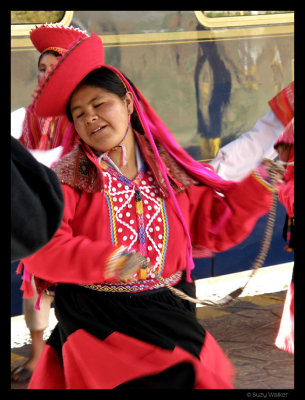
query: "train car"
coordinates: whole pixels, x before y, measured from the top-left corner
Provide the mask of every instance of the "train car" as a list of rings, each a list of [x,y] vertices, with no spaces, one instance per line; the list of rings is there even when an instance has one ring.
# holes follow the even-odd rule
[[[268,101],[294,79],[294,11],[98,11],[65,11],[60,13],[60,18],[49,22],[57,22],[68,26],[72,25],[98,34],[103,40],[106,63],[119,68],[136,84],[188,153],[198,160],[211,161],[221,147],[248,131],[269,110]],[[46,22],[43,18],[25,23],[11,23],[11,112],[21,109],[32,103],[31,95],[36,86],[38,53],[30,42],[29,33],[36,25]],[[196,259],[195,277],[200,278],[231,273],[250,269],[259,250],[267,218],[262,218],[248,239],[231,250],[205,258]],[[293,254],[285,252],[282,234],[286,210],[278,203],[276,221],[271,247],[264,266],[286,263],[293,260]]]

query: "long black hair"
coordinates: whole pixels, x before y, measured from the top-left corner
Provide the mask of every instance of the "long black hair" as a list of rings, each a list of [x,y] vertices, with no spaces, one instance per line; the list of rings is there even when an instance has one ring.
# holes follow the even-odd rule
[[[122,81],[118,75],[107,67],[102,67],[92,71],[82,80],[78,86],[84,85],[102,88],[103,89],[118,96],[122,100],[126,97],[127,89]],[[141,134],[145,134],[141,124],[136,111],[135,108],[131,116],[131,127]],[[66,113],[69,120],[73,122],[70,106],[72,94],[67,104],[66,109]],[[124,75],[132,87],[136,95],[137,95],[136,89],[133,83]]]

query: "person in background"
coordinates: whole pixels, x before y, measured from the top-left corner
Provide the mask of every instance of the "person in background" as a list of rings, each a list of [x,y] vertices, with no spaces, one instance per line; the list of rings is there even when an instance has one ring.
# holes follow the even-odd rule
[[[252,169],[257,167],[261,163],[264,158],[274,159],[277,157],[277,153],[273,146],[278,137],[281,135],[284,129],[294,116],[294,82],[293,81],[272,99],[269,102],[270,109],[265,116],[258,120],[253,128],[240,136],[235,140],[224,146],[218,151],[217,155],[210,163],[214,168],[218,175],[225,179],[239,181],[249,174]]]
[[[279,155],[280,160],[284,162],[286,166],[286,171],[284,177],[284,184],[280,186],[278,194],[279,201],[285,206],[287,214],[283,232],[284,239],[286,240],[285,250],[292,252],[295,248],[295,224],[294,201],[294,117],[286,127],[282,135],[279,137],[274,146]],[[292,279],[287,292],[282,315],[279,330],[275,341],[276,347],[294,354],[294,271],[293,269]]]
[[[15,138],[11,137],[11,263],[36,252],[48,242],[52,238],[59,227],[63,216],[64,199],[60,184],[56,175],[52,170],[37,161]],[[22,375],[21,381],[28,381],[32,373],[31,369],[21,365],[14,370],[15,375]],[[34,329],[32,349],[32,355],[41,354],[42,348],[39,347],[41,340],[39,335],[38,339]]]
[[[61,223],[63,214],[64,200],[60,184],[55,172],[37,161],[15,138],[11,137],[11,261],[19,260],[36,252],[48,242],[54,235]]]
[[[19,140],[40,161],[49,166],[54,162],[73,148],[76,136],[74,128],[65,115],[55,116],[48,118],[41,118],[34,113],[33,102],[26,110],[25,118],[23,123],[22,134]],[[88,36],[87,32],[83,31],[78,28],[71,27],[55,24],[45,24],[33,29],[30,33],[30,37],[33,44],[40,54],[38,62],[38,84],[42,85],[45,79],[61,57],[67,52],[68,46],[79,38],[83,38]]]
[[[33,108],[33,103],[25,109],[25,115],[22,127],[22,133],[18,140],[38,161],[47,166],[49,166],[62,156],[70,151],[75,143],[76,134],[73,124],[67,119],[66,115],[60,115],[49,118],[42,118],[36,115]],[[23,311],[26,323],[31,335],[31,355],[24,365],[18,367],[11,372],[11,379],[16,382],[28,382],[41,354],[45,342],[43,338],[44,330],[48,327],[50,308],[54,298],[52,289],[44,293],[41,299],[39,308],[36,306],[38,297],[36,285],[33,278],[24,268],[23,275],[23,283],[22,287],[27,287],[25,298],[23,298]],[[38,64],[38,84],[41,86],[48,75],[72,43],[77,40],[88,36],[86,32],[74,27],[67,27],[56,24],[45,24],[30,31],[30,37],[33,44],[40,53]],[[20,273],[22,269],[22,264],[20,264],[16,272]]]
[[[253,129],[242,135],[237,139],[220,149],[216,157],[210,164],[213,165],[217,173],[225,179],[230,179],[238,181],[242,179],[265,158],[275,159],[277,157],[286,164],[286,172],[284,176],[284,185],[280,185],[278,195],[279,201],[286,207],[286,217],[283,234],[286,243],[285,250],[293,253],[295,245],[294,188],[294,82],[292,82],[273,98],[269,101],[270,109],[268,113],[261,119],[256,124]],[[279,330],[275,342],[276,346],[283,350],[294,353],[294,270],[293,268],[292,279],[289,288],[287,292]]]

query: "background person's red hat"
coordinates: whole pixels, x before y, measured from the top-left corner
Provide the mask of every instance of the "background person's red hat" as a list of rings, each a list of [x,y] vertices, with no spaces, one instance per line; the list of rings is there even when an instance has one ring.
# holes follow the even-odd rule
[[[104,56],[102,40],[96,34],[85,38],[72,45],[50,72],[42,83],[37,88],[33,103],[36,114],[43,117],[62,115],[66,113],[66,106],[68,101],[74,90],[87,74],[96,69],[104,66]]]
[[[53,50],[63,55],[65,53],[72,43],[86,37],[89,37],[88,33],[77,28],[56,24],[44,24],[30,31],[30,38],[33,44],[38,51],[42,54],[49,50]]]

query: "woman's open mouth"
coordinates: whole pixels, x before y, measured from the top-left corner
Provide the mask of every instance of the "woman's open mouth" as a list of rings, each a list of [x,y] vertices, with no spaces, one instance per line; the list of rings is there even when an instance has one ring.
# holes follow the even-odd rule
[[[100,127],[99,127],[95,129],[95,130],[91,132],[91,136],[95,135],[99,133],[105,128],[106,128],[107,125],[105,125]]]

